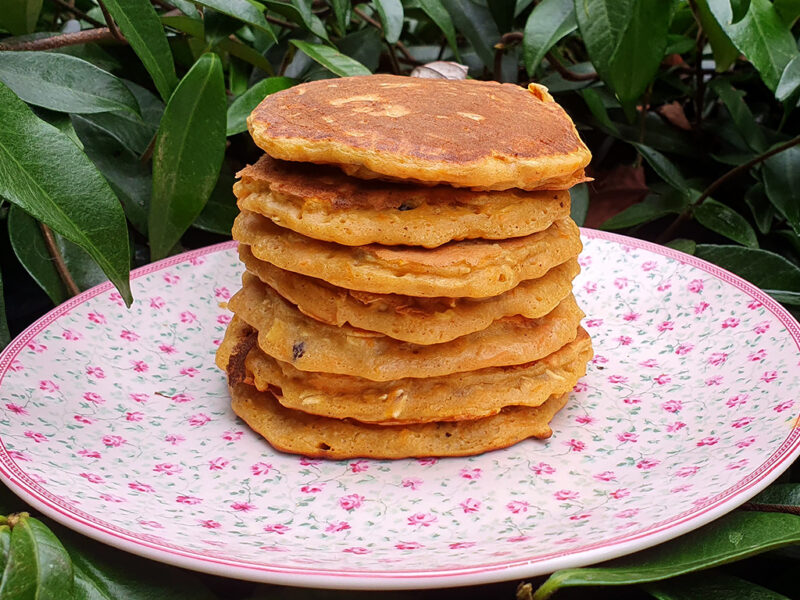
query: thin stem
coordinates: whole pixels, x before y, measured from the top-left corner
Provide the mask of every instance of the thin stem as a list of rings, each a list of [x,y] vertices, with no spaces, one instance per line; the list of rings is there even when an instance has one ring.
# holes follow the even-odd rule
[[[53,3],[71,12],[95,27],[103,27],[103,23],[93,18],[83,11],[77,8],[72,4],[64,0],[52,0]]]
[[[565,79],[571,81],[590,81],[597,80],[599,76],[595,73],[590,73],[582,74],[572,71],[567,68],[556,58],[552,52],[548,52],[545,56],[556,71]]]
[[[14,44],[4,44],[0,43],[0,50],[9,51],[25,51],[46,50],[89,43],[100,42],[112,42],[127,43],[125,39],[120,40],[114,37],[109,28],[105,27],[98,27],[100,28],[83,30],[78,32],[62,34],[36,40]]]
[[[265,16],[267,21],[280,26],[284,28],[291,29],[298,29],[299,25],[268,15]]]
[[[379,22],[372,18],[368,15],[361,9],[357,7],[353,7],[353,12],[357,15],[363,20],[373,26],[382,31],[383,30],[382,26]]]
[[[395,75],[399,75],[401,72],[400,66],[396,54],[395,56],[393,45],[386,41],[387,50],[390,63],[392,71]]]
[[[53,261],[59,276],[67,289],[70,296],[74,296],[80,293],[80,290],[72,277],[56,244],[54,236],[50,228],[43,223],[39,224],[49,253]]]
[[[105,6],[104,2],[101,0],[97,0],[100,7],[107,25],[115,39],[122,41],[124,37],[119,30],[116,25],[112,17]]]
[[[728,171],[714,181],[700,194],[696,200],[686,207],[657,239],[656,243],[662,243],[671,239],[681,224],[688,219],[694,209],[700,205],[716,191],[721,186],[742,173],[748,171],[754,166],[783,151],[800,144],[800,136],[797,136],[770,150],[755,157],[746,163],[739,165]]]
[[[407,61],[413,64],[421,64],[415,60],[406,47],[399,41],[394,45],[390,44],[387,40],[386,44],[388,48],[389,59],[392,70],[395,74],[400,74],[401,70],[397,57],[394,52],[394,47],[396,45],[404,55]],[[383,28],[382,24],[365,13],[359,7],[354,7],[353,12],[360,18],[383,33]]]

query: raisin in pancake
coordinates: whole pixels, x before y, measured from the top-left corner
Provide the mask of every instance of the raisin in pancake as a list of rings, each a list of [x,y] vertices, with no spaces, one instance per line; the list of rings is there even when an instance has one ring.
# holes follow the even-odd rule
[[[549,423],[557,412],[566,404],[568,395],[554,396],[538,407],[507,407],[496,415],[480,419],[467,421],[387,426],[365,424],[354,421],[327,418],[284,408],[270,392],[260,392],[252,386],[241,383],[230,387],[233,411],[278,450],[294,454],[335,459],[356,458],[394,459],[412,457],[426,457],[467,456],[507,447],[528,438],[546,438],[552,435]]]
[[[449,243],[434,249],[411,248],[400,246],[383,246],[375,244],[352,247],[312,239],[276,225],[268,219],[249,211],[243,211],[234,221],[233,238],[248,245],[255,256],[280,268],[323,280],[342,288],[377,293],[393,293],[412,296],[433,297],[464,297],[483,298],[497,295],[515,287],[523,280],[539,278],[552,268],[577,256],[582,248],[578,227],[569,218],[556,221],[546,230],[524,237],[498,241],[470,240]]]
[[[266,97],[250,115],[247,122],[254,141],[272,157],[285,160],[340,165],[350,174],[359,177],[384,177],[491,190],[520,189],[567,189],[584,180],[584,168],[592,157],[579,137],[572,120],[543,87],[533,84],[526,89],[516,85],[472,80],[439,80],[380,75],[308,82]]]
[[[234,185],[239,207],[268,217],[277,224],[312,238],[352,246],[376,243],[387,245],[409,245],[433,248],[453,240],[472,239],[502,239],[525,236],[546,229],[555,221],[570,216],[570,193],[563,191],[547,191],[527,192],[515,189],[501,192],[476,192],[444,186],[425,186],[360,180],[344,175],[340,170],[325,166],[274,160],[264,155],[257,163],[244,169],[238,175],[242,178]]]
[[[376,294],[355,291],[333,286],[321,280],[286,271],[253,256],[248,245],[239,244],[239,255],[248,270],[307,315],[328,324],[341,326],[347,323],[357,328],[382,333],[392,338],[417,344],[432,344],[445,342],[486,328],[495,320],[508,316],[519,315],[529,318],[540,318],[552,310],[572,291],[572,280],[581,270],[575,258],[552,269],[539,278],[524,281],[514,288],[496,297],[485,299],[453,298],[423,298],[393,294]]]
[[[571,294],[552,311],[540,319],[528,319],[518,316],[499,319],[483,330],[441,344],[421,345],[398,341],[382,334],[354,328],[347,325],[337,327],[320,322],[305,315],[250,273],[243,274],[243,288],[229,301],[229,308],[258,332],[258,345],[269,355],[284,362],[289,362],[299,370],[353,375],[376,381],[382,381],[412,377],[431,377],[482,368],[526,363],[545,357],[576,338],[580,320],[584,316]]]
[[[421,379],[410,378],[385,382],[374,382],[357,377],[300,371],[263,353],[254,342],[255,331],[238,317],[234,317],[218,350],[217,365],[228,373],[232,381],[244,381],[262,391],[272,391],[280,403],[288,408],[331,418],[351,418],[361,422],[392,425],[439,421],[468,420],[490,416],[511,405],[539,406],[551,396],[568,393],[585,373],[586,365],[592,354],[591,342],[587,333],[581,328],[576,339],[552,354],[538,361],[516,366],[491,368],[452,375]]]

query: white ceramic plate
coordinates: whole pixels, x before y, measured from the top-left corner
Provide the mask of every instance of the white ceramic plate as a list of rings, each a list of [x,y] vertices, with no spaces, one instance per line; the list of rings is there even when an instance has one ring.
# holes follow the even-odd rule
[[[705,524],[745,501],[778,476],[800,452],[798,324],[776,302],[741,279],[690,256],[633,239],[584,230],[583,272],[574,285],[597,353],[592,365],[553,424],[554,434],[547,442],[533,440],[470,459],[325,462],[276,453],[231,413],[223,374],[214,365],[213,354],[230,316],[224,303],[238,287],[241,268],[232,243],[203,249],[150,265],[133,273],[136,302],[129,311],[109,285],[100,286],[65,303],[27,329],[0,355],[0,474],[9,487],[43,513],[91,537],[153,559],[219,575],[283,584],[338,588],[413,588],[467,585],[525,577],[608,559],[659,543]]]

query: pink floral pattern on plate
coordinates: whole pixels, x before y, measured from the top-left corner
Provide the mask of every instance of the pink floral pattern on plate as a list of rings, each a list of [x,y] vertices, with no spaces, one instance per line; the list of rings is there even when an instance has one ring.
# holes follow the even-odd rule
[[[276,453],[231,413],[223,374],[214,367],[214,352],[230,318],[224,304],[239,285],[240,266],[233,244],[223,244],[140,268],[133,282],[136,300],[130,311],[107,284],[58,307],[22,334],[0,357],[0,475],[17,493],[64,524],[128,550],[192,568],[265,581],[337,587],[417,587],[467,584],[533,575],[608,558],[648,546],[701,525],[749,498],[787,467],[800,449],[798,325],[779,305],[738,278],[692,257],[620,236],[584,230],[583,274],[574,283],[597,354],[555,423],[549,441],[531,441],[477,457],[454,459],[319,461]]]

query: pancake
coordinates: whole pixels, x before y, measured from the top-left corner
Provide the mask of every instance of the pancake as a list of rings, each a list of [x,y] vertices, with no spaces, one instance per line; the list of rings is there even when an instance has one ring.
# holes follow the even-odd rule
[[[523,365],[493,368],[423,379],[410,378],[385,382],[374,382],[357,377],[300,371],[263,353],[255,344],[254,330],[238,317],[234,317],[217,354],[217,366],[230,373],[233,382],[244,381],[262,391],[272,391],[280,403],[288,408],[331,418],[351,418],[362,422],[391,425],[438,421],[458,421],[490,416],[510,405],[539,406],[551,396],[568,393],[585,373],[586,365],[592,354],[591,342],[587,333],[581,328],[576,339],[544,359]]]
[[[229,300],[229,308],[258,332],[258,344],[265,353],[279,360],[290,363],[299,370],[358,376],[375,381],[384,381],[409,377],[424,378],[490,367],[527,363],[545,357],[576,338],[580,320],[584,316],[571,294],[546,316],[538,319],[527,319],[518,316],[499,319],[483,330],[441,344],[419,345],[396,340],[384,335],[347,326],[337,327],[317,321],[304,315],[270,287],[246,271],[243,276],[243,288]]]
[[[326,418],[284,408],[270,392],[260,392],[247,384],[237,384],[230,387],[233,411],[277,450],[301,455],[334,459],[357,458],[393,459],[411,457],[427,457],[466,456],[506,447],[530,437],[547,438],[553,434],[548,424],[556,413],[567,403],[568,394],[552,397],[539,407],[510,407],[491,417],[467,421],[389,426],[363,424],[354,421]]]
[[[570,217],[570,193],[562,191],[527,192],[515,189],[502,192],[476,192],[444,186],[427,186],[364,181],[345,176],[340,170],[320,165],[279,161],[263,155],[257,163],[244,169],[238,175],[242,178],[234,185],[239,207],[266,216],[277,224],[312,238],[352,246],[376,243],[387,245],[409,245],[433,248],[453,240],[472,239],[502,239],[525,236],[546,229],[556,220]]]
[[[547,314],[572,292],[572,280],[581,271],[576,259],[572,259],[550,270],[540,278],[524,281],[514,288],[496,297],[485,299],[453,298],[422,298],[392,294],[374,294],[349,290],[331,285],[321,280],[286,271],[253,256],[248,245],[239,244],[239,255],[248,270],[307,315],[319,321],[337,326],[348,324],[361,329],[382,333],[395,339],[423,345],[445,342],[486,328],[495,320],[508,316],[519,315],[529,318],[538,318]]]
[[[233,238],[248,245],[255,256],[280,268],[323,280],[336,286],[359,291],[429,297],[463,297],[484,298],[498,295],[515,287],[522,281],[541,277],[552,268],[577,256],[582,248],[578,227],[569,218],[556,221],[546,230],[523,237],[497,241],[469,240],[448,243],[435,249],[408,248],[401,246],[383,246],[375,244],[353,247],[315,240],[278,226],[263,216],[244,210],[234,221]]]
[[[383,177],[488,190],[501,190],[513,188],[565,190],[586,179],[583,171],[592,156],[580,139],[571,119],[542,86],[531,84],[527,90],[517,85],[473,80],[444,80],[375,75],[308,82],[265,97],[248,118],[248,126],[254,141],[272,157],[284,160],[341,165],[349,175],[365,178]]]

